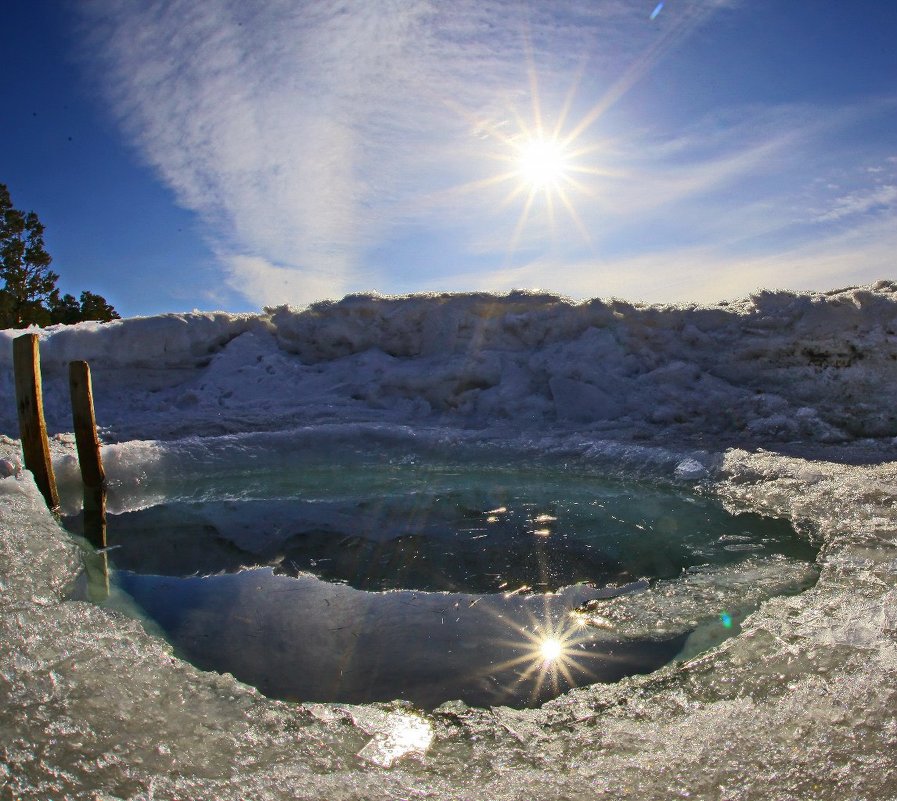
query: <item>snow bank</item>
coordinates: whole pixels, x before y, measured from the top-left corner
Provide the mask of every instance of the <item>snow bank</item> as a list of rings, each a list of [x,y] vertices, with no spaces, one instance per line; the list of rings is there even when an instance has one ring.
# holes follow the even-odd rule
[[[573,302],[549,295],[517,292],[501,296],[479,294],[402,297],[353,296],[295,311],[282,306],[259,315],[189,314],[54,327],[40,332],[48,423],[54,432],[70,430],[65,368],[69,359],[87,359],[93,367],[98,419],[108,441],[281,429],[330,421],[361,421],[603,433],[613,438],[707,441],[745,444],[788,441],[830,443],[897,436],[897,416],[887,390],[897,380],[897,284],[882,281],[874,286],[824,294],[760,293],[747,300],[714,306],[643,306],[617,301]],[[11,347],[0,347],[0,385],[11,394]],[[0,432],[14,437],[17,429],[13,405],[0,409]]]
[[[36,333],[40,336],[42,365],[52,372],[62,369],[68,361],[77,359],[101,362],[108,367],[136,366],[149,367],[181,367],[194,366],[208,360],[209,355],[240,334],[250,330],[265,329],[263,318],[256,315],[199,312],[188,314],[165,314],[152,317],[138,317],[102,323],[91,321],[71,326],[58,325],[45,328],[31,328],[27,333]],[[11,347],[4,346],[0,355],[0,363],[7,369],[12,363]],[[13,329],[0,332],[5,339],[10,340],[22,332]]]

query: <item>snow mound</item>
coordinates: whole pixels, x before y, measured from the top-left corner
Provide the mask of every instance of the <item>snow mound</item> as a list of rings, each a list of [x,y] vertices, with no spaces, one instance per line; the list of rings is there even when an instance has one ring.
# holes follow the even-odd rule
[[[55,327],[40,331],[48,424],[53,432],[70,430],[65,364],[82,358],[92,363],[98,419],[108,440],[152,439],[281,429],[298,425],[353,421],[590,432],[617,438],[757,443],[787,441],[833,443],[897,436],[897,417],[886,390],[897,381],[897,291],[891,282],[825,294],[759,293],[744,301],[714,306],[651,306],[600,300],[577,303],[551,295],[516,292],[505,295],[469,294],[388,298],[362,294],[297,310],[278,306],[258,315],[184,314]],[[0,387],[12,393],[11,347],[0,348]],[[15,436],[17,426],[12,404],[0,410],[0,432]]]

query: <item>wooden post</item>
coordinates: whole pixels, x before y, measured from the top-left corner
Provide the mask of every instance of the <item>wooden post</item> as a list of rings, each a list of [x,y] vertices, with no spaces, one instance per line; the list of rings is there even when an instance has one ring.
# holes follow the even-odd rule
[[[74,430],[81,473],[85,486],[92,488],[104,487],[105,482],[105,473],[101,463],[99,438],[97,434],[94,410],[90,369],[87,361],[71,361],[69,365],[69,381]]]
[[[39,337],[35,334],[25,334],[15,338],[13,342],[13,357],[17,406],[25,466],[34,475],[35,481],[49,508],[55,511],[59,506],[59,499],[51,460],[43,410],[39,347]]]
[[[101,460],[99,439],[97,434],[93,402],[90,368],[86,361],[72,361],[69,365],[69,381],[73,421],[79,462],[84,488],[84,535],[97,548],[106,548],[106,519],[105,474]]]

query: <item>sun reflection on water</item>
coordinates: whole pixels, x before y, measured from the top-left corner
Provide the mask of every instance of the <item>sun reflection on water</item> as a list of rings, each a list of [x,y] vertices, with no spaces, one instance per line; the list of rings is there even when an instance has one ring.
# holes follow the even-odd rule
[[[549,691],[552,697],[570,688],[594,679],[594,671],[589,668],[589,660],[614,660],[613,656],[605,649],[594,651],[588,648],[599,641],[606,639],[606,635],[587,625],[587,618],[574,609],[549,609],[549,598],[553,597],[550,592],[541,597],[544,608],[539,615],[534,609],[526,614],[524,625],[510,623],[511,637],[495,641],[494,645],[507,649],[516,655],[491,666],[490,673],[494,676],[510,673],[516,676],[507,689],[525,696],[530,704],[543,696],[543,691]]]
[[[545,662],[552,662],[562,656],[564,652],[564,648],[562,644],[559,640],[549,637],[542,642],[540,648],[540,652],[543,657]]]

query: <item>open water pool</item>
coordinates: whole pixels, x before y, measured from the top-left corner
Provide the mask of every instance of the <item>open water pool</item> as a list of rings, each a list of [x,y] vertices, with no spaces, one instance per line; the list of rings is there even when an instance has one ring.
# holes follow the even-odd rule
[[[101,592],[101,604],[128,613],[171,642],[178,655],[204,669],[230,673],[271,697],[289,700],[362,703],[402,698],[428,710],[457,698],[471,705],[535,706],[573,687],[652,671],[678,657],[694,653],[737,633],[740,621],[770,595],[797,593],[815,582],[816,547],[783,520],[752,513],[730,514],[719,501],[678,487],[610,478],[593,468],[492,459],[347,451],[294,459],[289,465],[211,472],[156,494],[154,504],[108,516],[109,593]],[[75,593],[98,596],[83,578]],[[66,526],[77,532],[80,517],[68,517]]]

